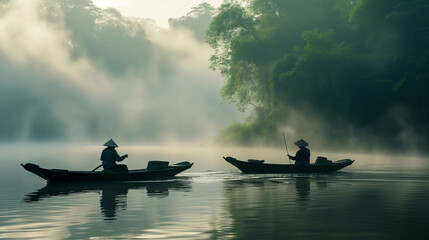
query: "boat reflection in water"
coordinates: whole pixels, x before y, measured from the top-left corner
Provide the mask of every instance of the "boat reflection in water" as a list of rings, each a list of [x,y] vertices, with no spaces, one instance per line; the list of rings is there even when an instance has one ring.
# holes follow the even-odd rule
[[[297,196],[297,201],[306,201],[310,200],[309,196],[311,187],[310,186],[310,181],[309,177],[298,177],[300,178],[295,178],[295,185]]]
[[[237,180],[225,181],[223,190],[225,213],[229,213],[216,228],[216,232],[217,236],[234,236],[234,239],[313,239],[301,236],[312,235],[316,240],[320,229],[314,235],[311,231],[313,226],[318,226],[327,221],[325,219],[319,223],[320,215],[318,211],[325,204],[331,204],[319,199],[322,196],[329,193],[331,185],[327,180],[346,175],[343,173],[332,173],[330,174],[283,174],[245,175],[246,178]],[[317,224],[314,223],[314,218],[317,218]]]
[[[78,194],[92,192],[99,192],[101,191],[100,204],[101,213],[105,220],[115,220],[117,215],[117,210],[125,210],[127,205],[127,195],[129,189],[146,189],[147,196],[162,198],[168,196],[170,190],[187,192],[191,190],[191,179],[186,177],[177,177],[174,179],[164,181],[146,182],[126,182],[94,183],[49,183],[44,187],[34,192],[27,194],[24,199],[24,202],[36,202],[48,198],[58,196],[65,196],[73,194]]]

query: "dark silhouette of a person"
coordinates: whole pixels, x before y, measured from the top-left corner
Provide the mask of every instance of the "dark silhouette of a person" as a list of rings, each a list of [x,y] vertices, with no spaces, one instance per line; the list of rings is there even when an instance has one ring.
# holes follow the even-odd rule
[[[301,149],[299,150],[298,150],[295,156],[288,155],[289,158],[295,161],[295,164],[300,165],[305,165],[310,164],[310,150],[305,146],[308,146],[308,143],[302,139],[299,140],[294,143]]]
[[[102,152],[100,159],[103,163],[102,162],[103,167],[105,170],[121,172],[127,172],[128,170],[127,166],[124,164],[116,164],[116,162],[120,162],[124,160],[124,159],[128,157],[128,155],[126,154],[122,156],[119,156],[116,150],[114,149],[119,146],[111,139],[110,140],[106,142],[103,146],[107,146],[106,147]]]

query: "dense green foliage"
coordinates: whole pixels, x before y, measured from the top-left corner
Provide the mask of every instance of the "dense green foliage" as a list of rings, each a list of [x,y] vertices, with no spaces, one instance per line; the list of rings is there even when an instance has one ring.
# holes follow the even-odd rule
[[[220,70],[226,80],[222,92],[223,97],[237,106],[241,110],[247,110],[252,113],[247,123],[235,123],[220,134],[219,140],[226,143],[254,144],[260,142],[270,143],[282,141],[279,133],[285,128],[294,129],[298,137],[308,138],[311,142],[322,141],[334,147],[335,143],[353,146],[356,142],[388,147],[410,147],[424,149],[429,140],[429,47],[429,2],[422,0],[380,0],[376,1],[366,0],[250,0],[246,1],[225,1],[212,20],[206,35],[207,42],[216,50],[211,59],[212,68]]]

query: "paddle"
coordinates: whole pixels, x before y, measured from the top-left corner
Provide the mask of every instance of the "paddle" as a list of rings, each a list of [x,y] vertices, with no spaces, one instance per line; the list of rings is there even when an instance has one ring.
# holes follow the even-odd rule
[[[286,141],[285,135],[283,131],[283,136],[286,150],[287,151],[287,155],[289,155],[287,146]],[[290,165],[291,163],[289,158],[289,160]]]
[[[102,166],[102,164],[100,164],[100,165],[93,169],[92,172],[93,172]]]

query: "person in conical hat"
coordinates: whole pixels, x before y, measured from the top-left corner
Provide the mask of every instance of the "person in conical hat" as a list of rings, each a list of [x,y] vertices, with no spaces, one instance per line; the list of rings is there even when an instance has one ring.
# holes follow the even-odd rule
[[[110,147],[114,147],[114,148],[119,146],[113,141],[115,140],[111,139],[104,144],[102,145],[105,146]]]
[[[102,145],[107,147],[102,151],[102,153],[100,159],[102,161],[102,165],[105,170],[112,171],[124,172],[128,171],[128,169],[126,165],[122,164],[116,164],[116,162],[120,162],[124,160],[124,159],[128,157],[128,153],[120,157],[115,148],[119,146],[113,141],[115,140],[111,139],[110,140],[106,142],[106,143]]]
[[[307,148],[305,148],[309,145],[305,140],[301,139],[295,142],[295,144],[301,149],[299,150],[298,150],[295,156],[288,155],[289,158],[295,161],[295,164],[302,165],[310,164],[310,150]]]
[[[301,139],[297,141],[295,143],[293,143],[299,147],[307,147],[309,145],[305,140]]]

